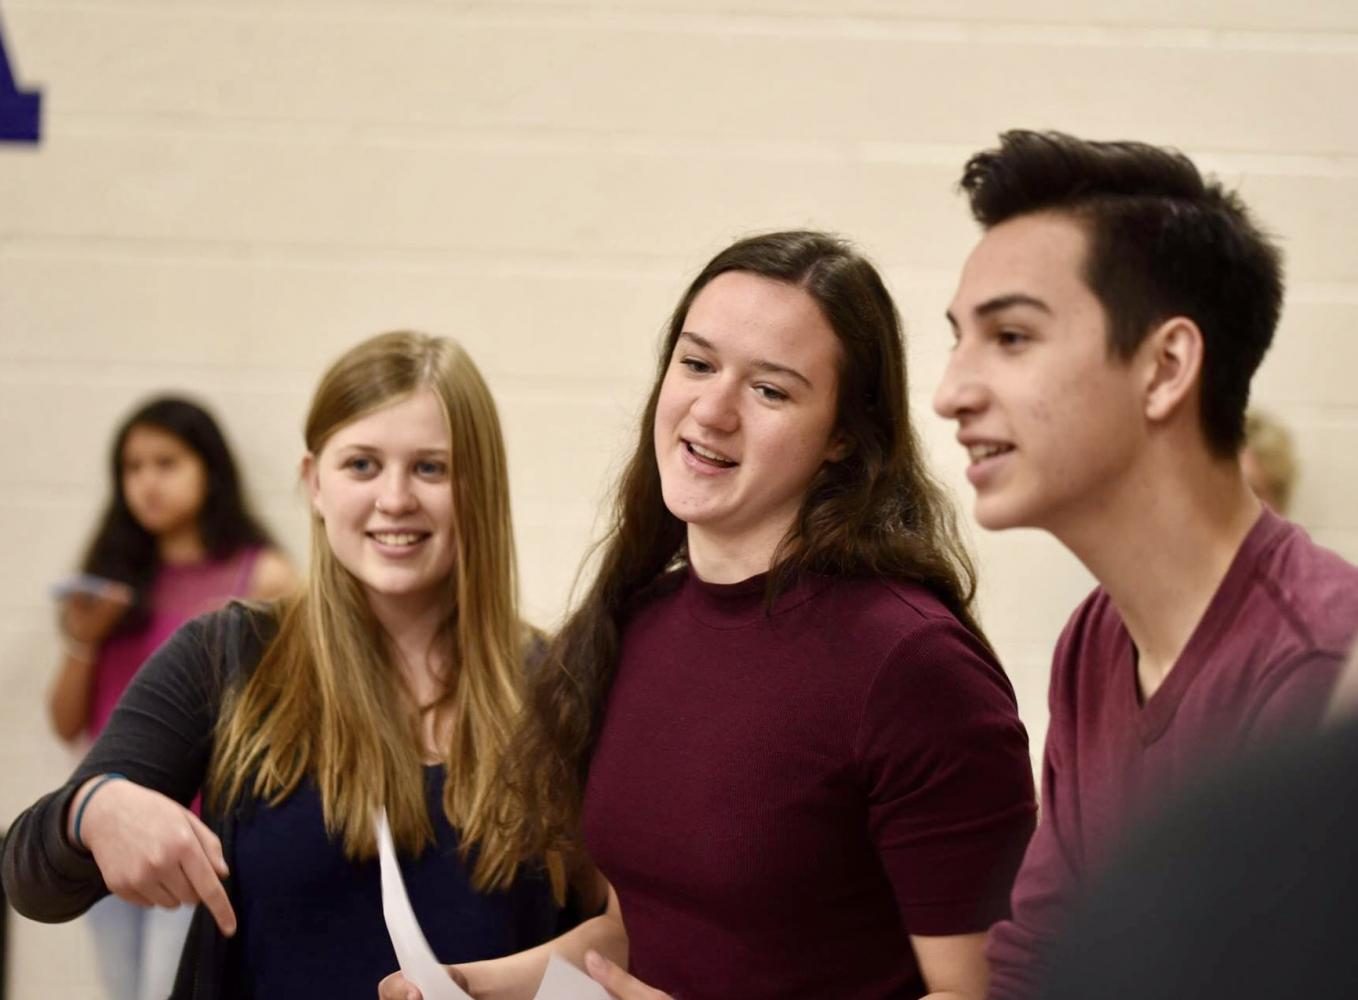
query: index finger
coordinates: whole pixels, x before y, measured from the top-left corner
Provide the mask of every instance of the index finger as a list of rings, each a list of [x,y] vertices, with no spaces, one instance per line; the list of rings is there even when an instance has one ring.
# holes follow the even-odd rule
[[[206,907],[225,936],[230,937],[236,932],[236,918],[220,876],[209,859],[209,852],[215,849],[220,856],[220,850],[216,836],[195,816],[188,812],[190,824],[198,840],[200,849],[190,853],[181,866],[189,882],[202,904]]]
[[[190,810],[184,810],[192,829],[209,861],[219,878],[225,878],[229,873],[225,860],[220,840],[206,824]]]

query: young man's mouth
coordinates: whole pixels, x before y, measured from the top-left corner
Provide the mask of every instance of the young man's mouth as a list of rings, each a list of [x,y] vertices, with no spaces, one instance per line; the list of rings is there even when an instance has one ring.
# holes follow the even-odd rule
[[[965,446],[972,465],[983,461],[1015,450],[1013,445],[1000,442],[976,442]]]

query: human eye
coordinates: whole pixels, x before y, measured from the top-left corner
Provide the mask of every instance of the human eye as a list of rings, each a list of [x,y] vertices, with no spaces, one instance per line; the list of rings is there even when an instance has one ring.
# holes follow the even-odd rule
[[[706,361],[700,358],[689,355],[687,356],[681,356],[678,360],[678,364],[686,369],[692,374],[705,374],[710,373],[713,369],[711,365]]]
[[[757,395],[766,402],[781,402],[787,400],[789,397],[787,393],[775,386],[767,383],[757,383],[753,388]]]
[[[342,467],[357,476],[363,478],[369,477],[377,472],[377,463],[371,456],[359,454],[350,456],[343,462]]]
[[[415,473],[423,478],[433,480],[439,480],[446,477],[448,470],[448,466],[446,462],[434,459],[423,459],[415,463]]]
[[[1032,338],[1027,333],[1016,329],[1004,327],[998,330],[995,335],[995,339],[1001,348],[1008,350],[1014,350],[1019,349],[1028,344]]]

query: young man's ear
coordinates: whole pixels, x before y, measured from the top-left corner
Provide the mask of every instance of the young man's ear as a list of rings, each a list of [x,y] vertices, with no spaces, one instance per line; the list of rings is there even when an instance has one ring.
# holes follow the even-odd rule
[[[1163,322],[1150,333],[1141,347],[1146,367],[1145,414],[1153,422],[1163,422],[1174,414],[1192,395],[1201,378],[1204,346],[1202,331],[1191,319],[1179,315]]]
[[[301,460],[299,478],[307,493],[311,508],[314,514],[323,519],[323,512],[320,505],[319,488],[319,480],[316,457],[308,451]]]

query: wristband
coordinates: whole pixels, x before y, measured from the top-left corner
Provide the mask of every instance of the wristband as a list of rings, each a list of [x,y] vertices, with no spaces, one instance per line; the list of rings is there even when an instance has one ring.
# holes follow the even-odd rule
[[[113,780],[129,780],[125,775],[115,772],[109,772],[100,777],[89,789],[84,796],[77,810],[73,826],[73,840],[76,847],[83,851],[89,852],[81,837],[80,831],[84,812],[91,798],[105,784]]]

